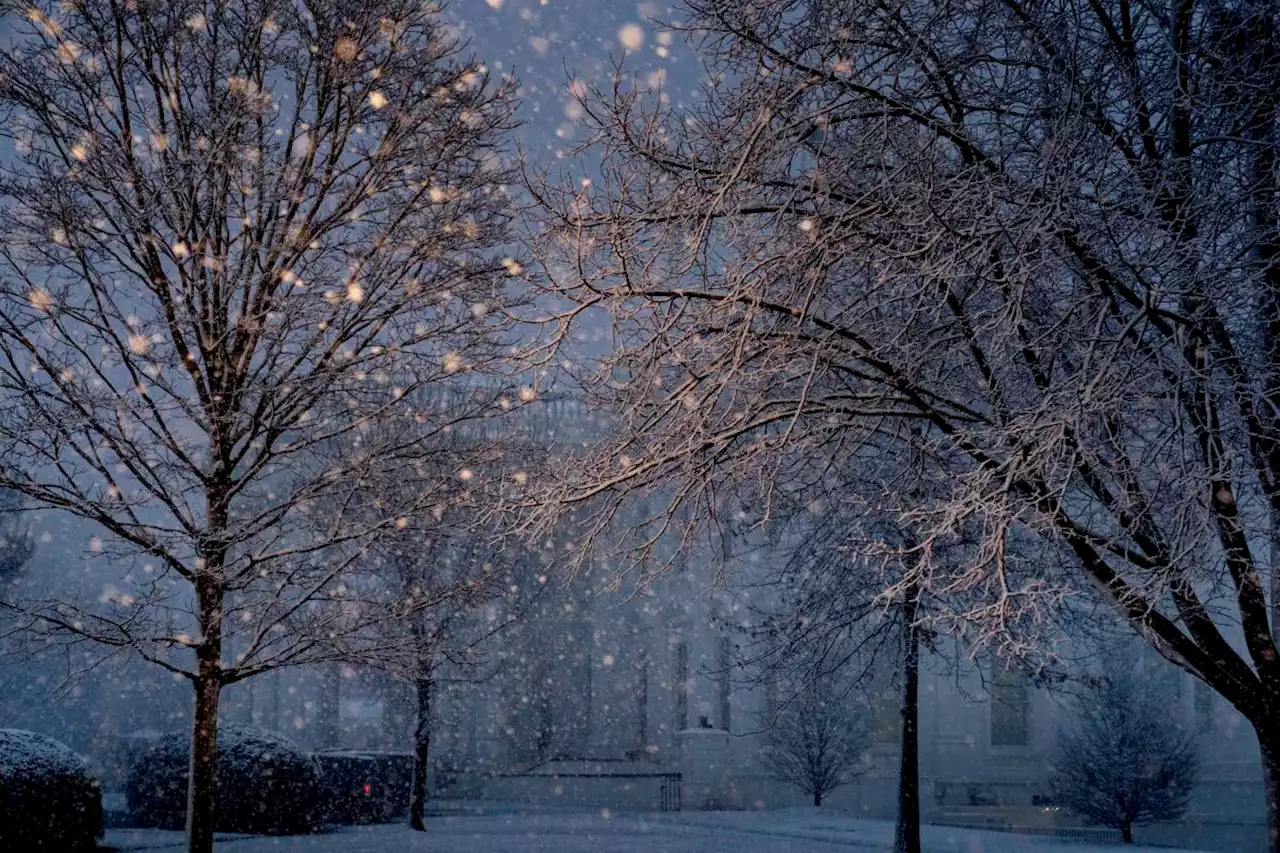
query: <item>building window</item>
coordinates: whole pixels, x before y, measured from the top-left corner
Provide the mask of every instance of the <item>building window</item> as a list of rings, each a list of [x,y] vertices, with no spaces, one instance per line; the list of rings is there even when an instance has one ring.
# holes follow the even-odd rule
[[[722,635],[719,642],[719,679],[718,683],[719,715],[720,727],[725,731],[731,731],[731,684],[732,650],[730,638]]]
[[[676,726],[678,732],[688,729],[689,717],[689,651],[687,642],[681,641],[676,645],[676,677],[675,682],[677,694],[676,699]]]
[[[1203,681],[1196,679],[1194,685],[1194,708],[1195,728],[1197,733],[1204,734],[1211,733],[1213,726],[1213,712],[1214,698],[1212,689]]]
[[[992,746],[1024,746],[1028,745],[1029,727],[1029,687],[1026,675],[1014,667],[1001,667],[993,676],[989,691],[990,699],[990,741]]]
[[[872,739],[874,743],[889,744],[899,743],[901,739],[902,719],[901,694],[890,684],[877,690],[871,696],[871,724]]]

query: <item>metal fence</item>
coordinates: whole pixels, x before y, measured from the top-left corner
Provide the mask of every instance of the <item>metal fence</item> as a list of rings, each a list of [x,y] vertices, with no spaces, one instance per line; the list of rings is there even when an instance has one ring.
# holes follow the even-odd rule
[[[677,773],[665,774],[661,777],[660,790],[660,811],[665,812],[681,811],[681,775]]]

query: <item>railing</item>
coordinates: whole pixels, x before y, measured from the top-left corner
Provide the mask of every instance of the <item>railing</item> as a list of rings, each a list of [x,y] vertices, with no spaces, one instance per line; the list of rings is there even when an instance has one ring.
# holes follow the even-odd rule
[[[989,821],[948,818],[941,818],[929,821],[929,825],[980,830],[1026,836],[1064,838],[1109,843],[1119,843],[1123,841],[1121,831],[1102,827],[1078,827],[1048,826],[1038,827],[1010,825],[1007,821]]]
[[[562,771],[549,769],[551,762],[545,762],[520,772],[504,772],[485,774],[493,783],[556,784],[556,795],[565,798],[565,802],[581,805],[596,803],[612,808],[623,802],[630,808],[640,811],[652,810],[655,806],[662,812],[681,811],[681,773],[664,772],[661,767],[635,772],[583,772],[579,770]],[[617,784],[593,790],[589,782]],[[523,795],[509,790],[509,799],[521,800]],[[613,762],[603,760],[589,763],[604,767]],[[655,785],[657,803],[652,799]]]
[[[665,812],[681,811],[681,775],[677,773],[671,774],[662,774],[660,786],[660,811]]]

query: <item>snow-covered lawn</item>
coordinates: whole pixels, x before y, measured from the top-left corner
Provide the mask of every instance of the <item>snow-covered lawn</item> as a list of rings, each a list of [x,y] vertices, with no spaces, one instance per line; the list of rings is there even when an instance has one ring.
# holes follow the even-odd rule
[[[646,815],[556,814],[508,814],[438,817],[428,820],[428,833],[419,834],[397,825],[346,828],[327,834],[281,837],[223,836],[216,847],[226,853],[488,853],[807,853],[835,853],[839,851],[887,851],[891,846],[892,824],[797,809],[780,812],[691,812]],[[925,853],[1109,853],[1153,851],[1158,848],[1095,844],[944,827],[924,828]],[[183,849],[182,834],[149,830],[109,830],[105,844],[120,850],[153,850],[164,853]]]

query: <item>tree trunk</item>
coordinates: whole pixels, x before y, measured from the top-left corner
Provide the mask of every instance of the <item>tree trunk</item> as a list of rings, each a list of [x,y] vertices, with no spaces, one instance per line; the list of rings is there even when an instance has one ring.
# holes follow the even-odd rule
[[[189,853],[212,853],[216,813],[216,785],[218,715],[222,680],[222,621],[224,602],[221,571],[224,552],[214,550],[207,554],[196,572],[195,587],[200,638],[195,648],[196,668],[194,682],[195,699],[191,754],[189,768],[186,826]],[[213,529],[221,529],[226,525],[223,513],[214,513]]]
[[[902,737],[899,778],[898,809],[894,843],[894,853],[921,853],[919,793],[918,695],[919,679],[919,631],[916,625],[917,589],[913,584],[906,592],[901,611],[905,635],[903,664],[902,721]]]
[[[415,685],[417,696],[417,713],[414,737],[414,758],[410,806],[410,827],[418,831],[425,831],[424,817],[427,794],[430,735],[430,698],[432,683],[430,679],[418,679]]]
[[[820,807],[822,803],[822,793],[818,791],[814,791],[813,795],[814,805],[816,807]]]
[[[1132,827],[1132,822],[1126,820],[1122,825],[1121,829],[1123,842],[1127,844],[1133,844],[1134,842]]]
[[[1280,784],[1280,738],[1267,729],[1256,728],[1260,747],[1263,776],[1263,781],[1267,819],[1267,853],[1280,853],[1280,798],[1278,788]]]
[[[218,710],[220,689],[220,670],[215,656],[211,667],[206,659],[208,653],[202,646],[198,651],[198,665],[197,676],[194,682],[195,704],[189,774],[186,823],[189,853],[212,853],[216,810],[216,781]]]
[[[1270,511],[1270,544],[1269,571],[1271,602],[1271,627],[1273,636],[1280,637],[1280,508],[1273,506]]]

